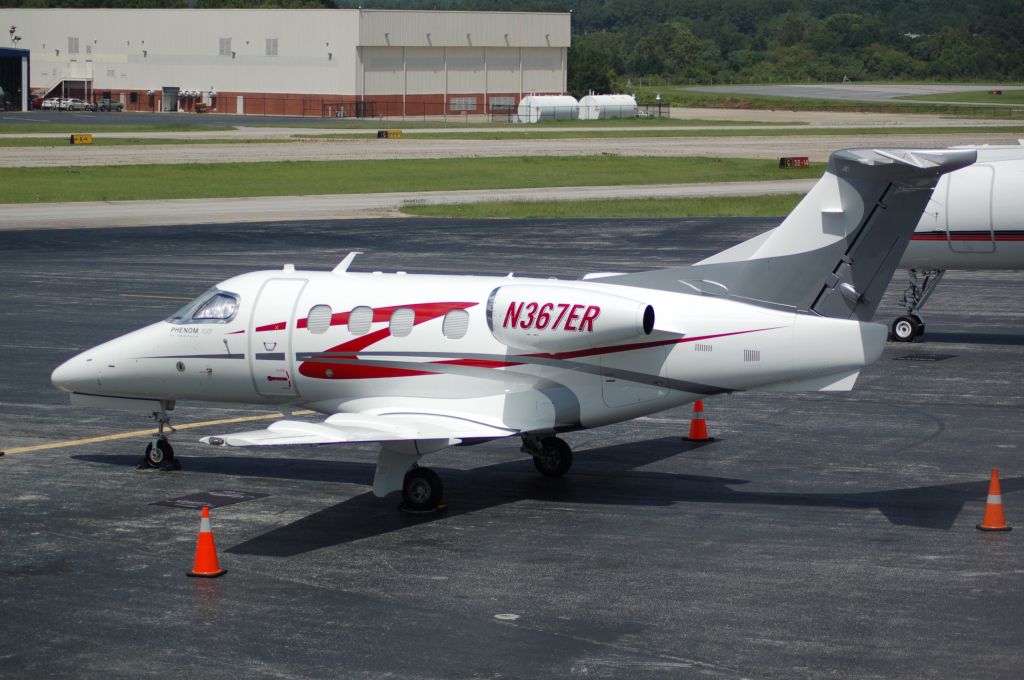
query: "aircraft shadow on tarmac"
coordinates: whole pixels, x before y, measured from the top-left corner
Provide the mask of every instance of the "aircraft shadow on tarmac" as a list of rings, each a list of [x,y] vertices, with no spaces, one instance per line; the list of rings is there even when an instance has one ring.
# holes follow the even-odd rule
[[[538,476],[529,460],[513,461],[468,470],[440,469],[448,490],[449,508],[440,514],[408,515],[397,511],[397,495],[379,500],[368,491],[227,549],[231,553],[286,557],[367,538],[418,525],[523,500],[633,506],[667,506],[678,503],[717,503],[733,505],[811,507],[880,511],[893,524],[949,531],[966,502],[986,499],[989,480],[953,484],[847,493],[803,493],[737,490],[732,488],[749,482],[742,479],[670,473],[635,469],[706,445],[672,437],[579,451],[574,469],[563,479],[550,479]],[[207,456],[185,459],[185,473],[207,473],[366,485],[373,478],[374,464],[304,459],[227,456]],[[79,455],[76,460],[128,466],[137,459],[123,455]],[[1003,493],[1024,489],[1024,476],[1001,479]]]
[[[929,330],[925,336],[925,343],[964,344],[997,345],[1014,346],[1024,346],[1024,335],[1009,333],[987,333],[944,331],[934,332]]]

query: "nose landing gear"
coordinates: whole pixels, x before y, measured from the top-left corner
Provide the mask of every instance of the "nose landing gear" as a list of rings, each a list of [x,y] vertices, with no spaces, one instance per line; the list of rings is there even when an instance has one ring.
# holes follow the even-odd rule
[[[174,433],[174,429],[170,424],[170,418],[165,411],[153,412],[154,419],[158,422],[158,432],[153,434],[151,442],[147,444],[143,457],[136,463],[136,469],[146,469],[177,470],[181,469],[180,463],[175,459],[174,450],[165,432],[165,428]]]
[[[919,312],[933,292],[946,270],[921,270],[909,269],[910,280],[907,288],[900,303],[905,309],[907,313],[897,318],[891,326],[891,338],[898,342],[911,342],[924,334],[925,326]]]

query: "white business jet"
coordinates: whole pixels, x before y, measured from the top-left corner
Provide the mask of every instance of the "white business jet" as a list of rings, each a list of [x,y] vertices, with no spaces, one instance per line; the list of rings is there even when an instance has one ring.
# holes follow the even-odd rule
[[[71,394],[72,404],[129,409],[152,414],[161,426],[146,450],[146,460],[155,467],[171,462],[174,454],[164,429],[177,400],[201,400],[303,407],[327,415],[321,422],[279,420],[266,429],[204,437],[201,441],[216,446],[322,445],[369,441],[381,444],[372,490],[378,496],[401,490],[405,509],[428,512],[441,504],[443,484],[436,473],[417,464],[423,455],[452,446],[517,436],[542,475],[560,476],[572,466],[572,450],[557,434],[628,420],[714,395],[742,390],[823,391],[851,389],[861,369],[882,355],[888,328],[870,321],[940,176],[974,162],[976,150],[852,150],[833,153],[824,176],[779,227],[692,266],[628,274],[593,274],[576,281],[506,277],[350,273],[354,252],[330,272],[283,269],[248,273],[221,282],[170,317],[77,355],[53,371],[52,383]]]
[[[901,301],[906,313],[892,322],[892,336],[896,341],[909,342],[922,335],[925,327],[920,311],[947,270],[1017,270],[1024,269],[1024,145],[977,147],[978,159],[975,164],[942,177],[933,193],[901,262],[901,267],[909,269],[909,283]]]

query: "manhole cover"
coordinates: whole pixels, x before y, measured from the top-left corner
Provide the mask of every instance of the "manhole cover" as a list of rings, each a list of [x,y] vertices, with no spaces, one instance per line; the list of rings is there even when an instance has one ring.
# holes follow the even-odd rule
[[[935,362],[957,357],[957,355],[919,352],[920,353],[912,353],[892,358],[893,360],[927,362]]]
[[[213,508],[217,508],[244,502],[268,497],[268,494],[263,494],[217,489],[152,503],[151,505],[190,509],[199,509],[205,506]]]

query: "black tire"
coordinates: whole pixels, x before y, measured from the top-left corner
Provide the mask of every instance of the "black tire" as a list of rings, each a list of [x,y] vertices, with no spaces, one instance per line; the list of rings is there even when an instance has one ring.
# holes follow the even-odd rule
[[[923,333],[923,325],[918,317],[911,315],[906,315],[898,318],[893,322],[891,329],[891,333],[894,340],[898,342],[911,342]]]
[[[146,462],[150,467],[157,468],[174,460],[174,453],[173,448],[167,440],[158,440],[155,448],[152,442],[148,444],[145,450],[144,458]]]
[[[402,487],[403,508],[413,512],[422,512],[433,511],[441,505],[443,494],[443,485],[439,476],[432,469],[416,467],[406,473]]]
[[[542,452],[533,458],[534,464],[539,473],[547,477],[561,477],[571,469],[573,461],[572,450],[566,442],[556,437],[546,437],[541,442]]]

